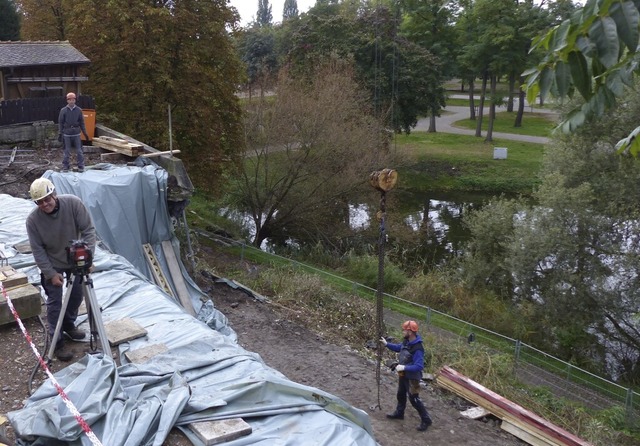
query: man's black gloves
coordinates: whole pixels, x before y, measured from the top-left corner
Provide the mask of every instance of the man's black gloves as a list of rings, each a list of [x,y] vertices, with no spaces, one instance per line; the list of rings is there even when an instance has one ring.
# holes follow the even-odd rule
[[[58,141],[61,142],[63,141],[63,137],[62,134],[59,134],[58,137]]]

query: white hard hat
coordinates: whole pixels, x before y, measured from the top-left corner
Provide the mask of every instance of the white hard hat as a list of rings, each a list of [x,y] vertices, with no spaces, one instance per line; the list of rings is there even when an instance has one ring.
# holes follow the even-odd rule
[[[30,196],[33,201],[37,201],[42,199],[50,195],[55,191],[55,187],[53,183],[49,179],[45,178],[38,178],[31,184],[30,189]]]

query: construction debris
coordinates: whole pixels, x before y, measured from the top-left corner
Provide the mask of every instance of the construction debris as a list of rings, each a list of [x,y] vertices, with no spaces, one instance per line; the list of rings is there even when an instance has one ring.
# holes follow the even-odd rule
[[[147,335],[147,330],[146,330],[131,318],[125,318],[117,320],[111,321],[105,324],[105,330],[107,334],[107,337],[111,346],[116,346],[125,342],[142,337]]]
[[[200,439],[207,446],[213,445],[229,441],[251,434],[252,430],[251,426],[241,418],[232,418],[232,419],[191,423],[189,426],[192,430]]]
[[[471,402],[483,408],[502,420],[501,428],[528,443],[537,446],[591,446],[589,443],[522,407],[499,395],[449,367],[445,366],[440,371],[436,379],[437,384],[444,388],[453,392]]]

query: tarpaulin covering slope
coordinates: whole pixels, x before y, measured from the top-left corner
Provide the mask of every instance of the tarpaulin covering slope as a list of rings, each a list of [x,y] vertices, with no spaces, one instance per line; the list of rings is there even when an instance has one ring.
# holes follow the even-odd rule
[[[257,355],[241,348],[235,341],[235,334],[227,335],[188,315],[168,296],[139,272],[123,257],[98,248],[95,258],[96,271],[92,274],[96,296],[103,310],[102,317],[105,322],[130,317],[147,330],[149,335],[120,345],[120,368],[108,359],[89,356],[59,372],[56,376],[104,445],[161,445],[173,425],[180,426],[196,446],[203,444],[186,426],[191,422],[242,417],[254,429],[250,435],[225,443],[229,445],[267,444],[272,445],[374,445],[371,426],[366,413],[325,392],[289,381],[281,374],[265,365]],[[31,441],[21,440],[22,445],[91,444],[48,381],[28,399],[24,408],[7,414],[18,435],[31,437]],[[0,194],[0,240],[9,254],[11,264],[27,266],[30,262],[9,247],[27,240],[24,222],[33,203]],[[168,350],[142,364],[128,363],[123,353],[162,343]],[[205,307],[215,312],[210,301]],[[123,212],[136,213],[125,208]]]

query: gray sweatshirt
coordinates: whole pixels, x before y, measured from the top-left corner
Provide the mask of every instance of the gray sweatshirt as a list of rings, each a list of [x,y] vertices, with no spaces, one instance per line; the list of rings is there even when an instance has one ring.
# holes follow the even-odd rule
[[[81,107],[75,106],[72,110],[70,107],[66,106],[60,110],[58,121],[60,134],[71,135],[79,135],[81,132],[85,134],[87,133]]]
[[[57,197],[58,203],[58,210],[48,214],[38,208],[34,209],[29,215],[26,220],[27,233],[36,264],[47,279],[54,277],[58,270],[71,269],[72,265],[67,262],[67,253],[65,248],[71,245],[71,241],[80,239],[87,243],[93,253],[95,252],[96,236],[94,224],[88,211],[80,199],[73,195],[61,195]]]

